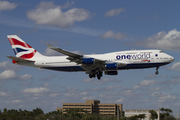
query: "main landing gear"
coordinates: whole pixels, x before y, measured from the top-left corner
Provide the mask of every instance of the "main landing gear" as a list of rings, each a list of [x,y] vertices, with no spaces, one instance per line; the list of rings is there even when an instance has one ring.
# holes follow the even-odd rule
[[[156,70],[155,74],[158,75],[160,73],[158,71],[159,67],[157,67]]]
[[[97,75],[98,80],[100,80],[102,76],[102,72],[98,71],[100,72],[92,73],[90,73],[89,76],[89,78],[93,78],[91,77],[95,78]]]

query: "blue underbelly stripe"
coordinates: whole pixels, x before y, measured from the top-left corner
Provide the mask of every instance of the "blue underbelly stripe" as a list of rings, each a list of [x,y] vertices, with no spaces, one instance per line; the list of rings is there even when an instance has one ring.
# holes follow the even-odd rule
[[[137,64],[127,64],[127,65],[123,67],[119,67],[118,70],[129,69],[138,69],[149,68],[161,66],[168,64],[170,63],[168,62],[166,63],[145,63],[141,64],[143,63]],[[79,66],[71,66],[69,67],[43,67],[43,69],[47,69],[59,71],[67,71],[71,72],[76,71],[86,71],[84,69]]]

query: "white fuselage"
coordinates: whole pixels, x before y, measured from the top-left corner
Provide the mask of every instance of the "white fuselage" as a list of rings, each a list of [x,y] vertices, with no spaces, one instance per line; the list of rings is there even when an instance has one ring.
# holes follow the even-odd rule
[[[122,66],[117,68],[117,70],[130,69],[140,69],[145,68],[158,67],[170,63],[175,60],[174,59],[173,57],[165,53],[160,50],[132,50],[128,51],[122,51],[109,53],[103,54],[85,55],[82,57],[87,58],[93,58],[103,60],[107,62],[108,63],[122,63],[126,64],[126,66]],[[16,63],[19,64],[24,65],[41,68],[54,70],[63,71],[86,71],[80,66],[83,64],[78,64],[67,59],[65,59],[69,56],[55,56],[51,57],[47,56],[42,56],[40,57],[36,57],[29,60],[31,60],[36,61],[32,64],[22,63]],[[103,71],[106,71],[106,69],[103,69]]]

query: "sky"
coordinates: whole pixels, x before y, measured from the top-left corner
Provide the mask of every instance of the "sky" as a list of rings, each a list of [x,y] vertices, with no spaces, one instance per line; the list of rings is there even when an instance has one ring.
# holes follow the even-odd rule
[[[6,108],[9,109],[22,109],[31,110],[37,107],[41,108],[45,112],[54,111],[58,107],[62,107],[62,103],[85,103],[86,100],[100,100],[101,103],[110,103],[123,104],[123,109],[159,109],[159,107],[169,108],[173,110],[174,115],[177,116],[180,108],[180,46],[180,15],[178,14],[180,1],[176,0],[172,1],[164,0],[155,1],[133,0],[127,1],[113,0],[100,0],[96,1],[88,0],[78,0],[74,1],[68,0],[48,0],[44,1],[38,0],[34,1],[14,0],[0,0],[0,76],[0,109]],[[47,48],[46,43],[48,43],[63,49],[81,54],[97,54],[127,50],[133,50],[160,49],[175,58],[175,62],[159,68],[159,75],[155,75],[155,68],[134,70],[126,70],[118,71],[118,75],[114,76],[103,75],[100,81],[95,78],[91,79],[83,72],[62,72],[46,70],[24,66],[14,65],[10,59],[6,57],[8,55],[15,56],[6,35],[16,34],[43,55],[52,56],[63,55]]]

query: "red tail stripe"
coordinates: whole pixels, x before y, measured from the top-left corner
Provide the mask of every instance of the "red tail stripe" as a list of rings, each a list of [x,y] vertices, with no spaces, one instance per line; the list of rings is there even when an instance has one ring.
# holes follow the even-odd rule
[[[28,54],[24,54],[21,56],[19,57],[23,59],[28,59],[32,58],[37,51],[35,49],[33,52]]]
[[[20,41],[14,38],[9,38],[10,44],[13,45],[20,45],[26,48],[33,48],[31,46],[26,43]]]

